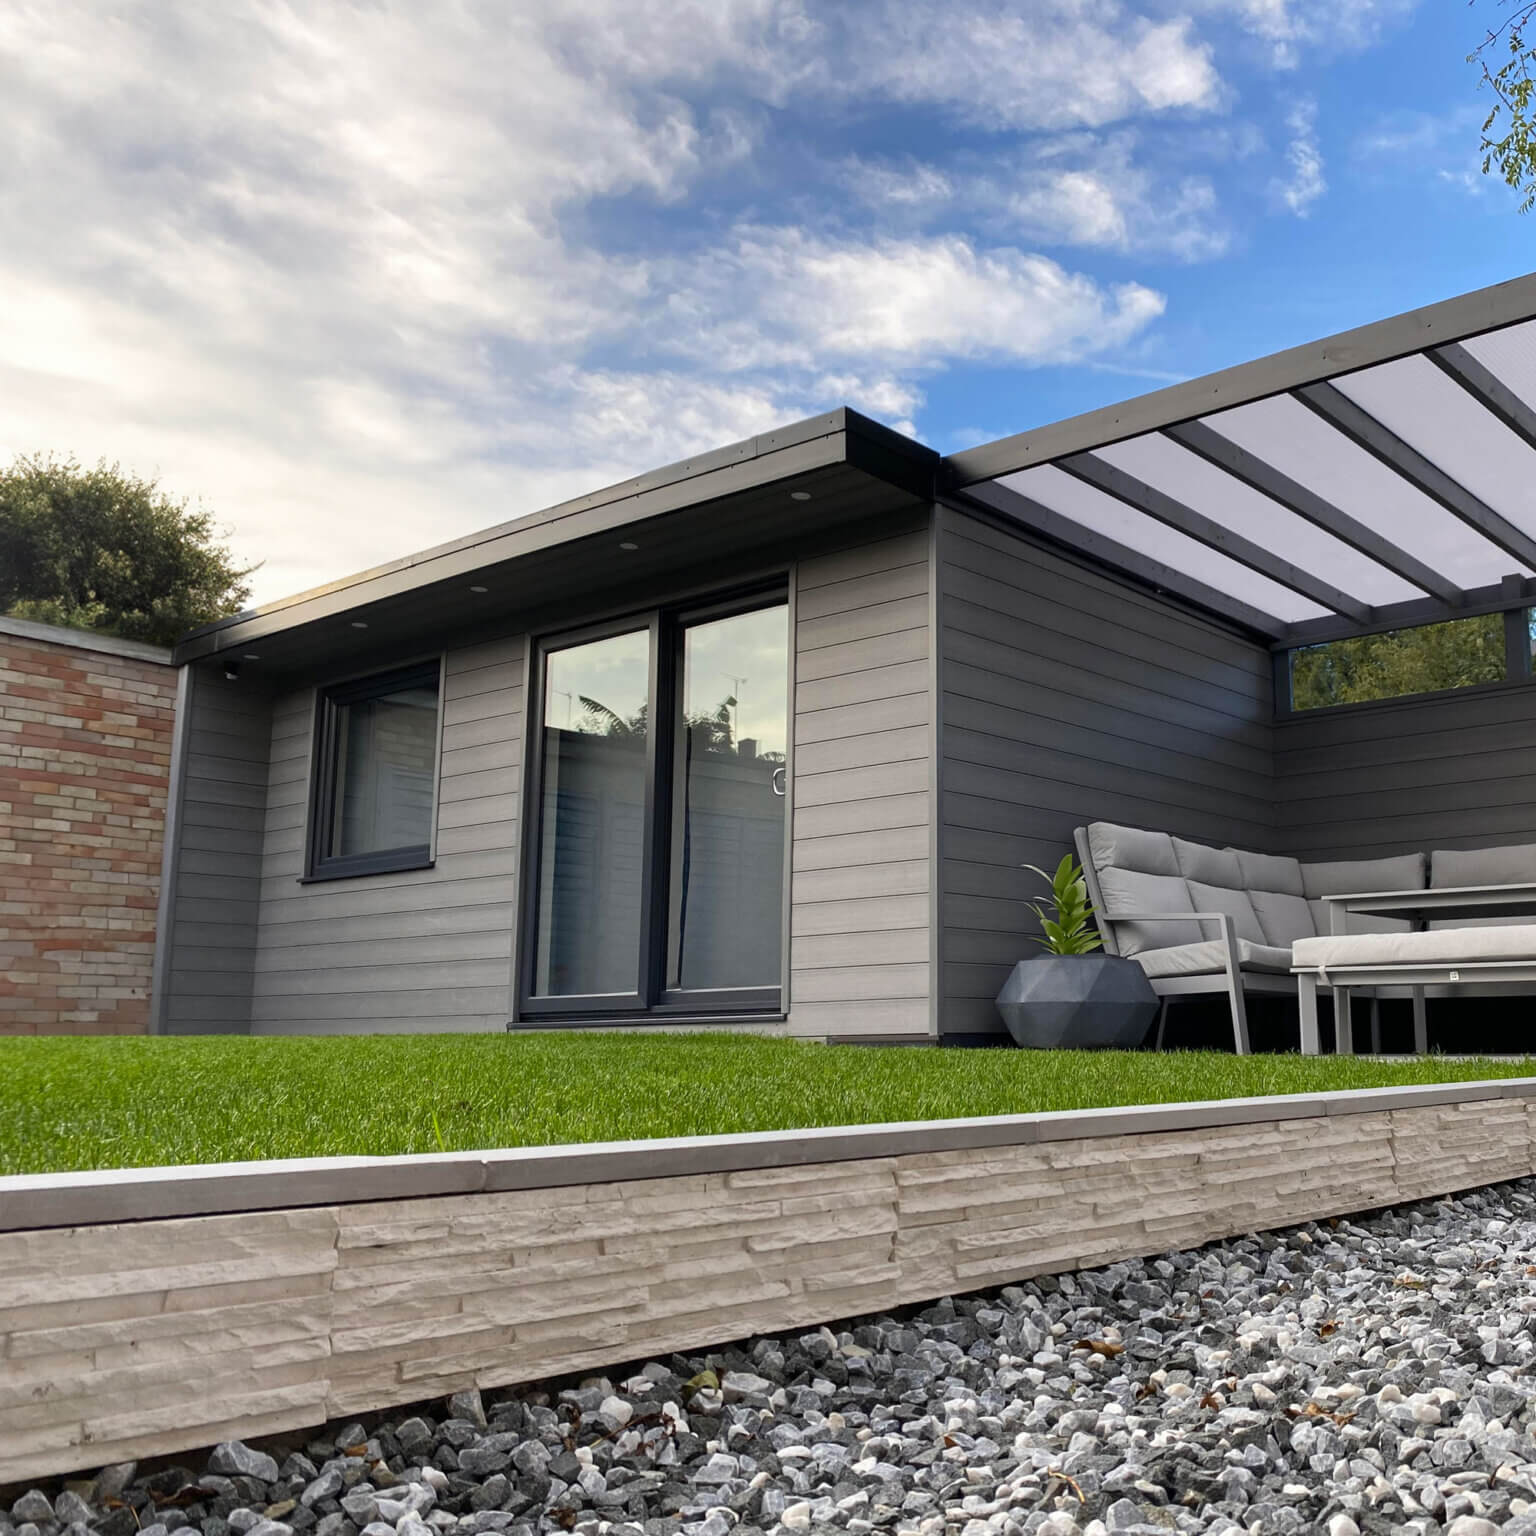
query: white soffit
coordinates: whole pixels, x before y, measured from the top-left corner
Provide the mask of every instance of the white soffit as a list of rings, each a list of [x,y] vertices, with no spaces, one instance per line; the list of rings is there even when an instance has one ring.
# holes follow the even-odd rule
[[[1098,455],[1200,513],[1328,581],[1345,592],[1373,605],[1412,600],[1422,595],[1419,589],[1316,525],[1157,432],[1104,447]]]
[[[1287,624],[1328,616],[1328,610],[1264,576],[1197,539],[1168,526],[1050,464],[1001,478],[999,484],[1033,499],[1079,525],[1106,536],[1147,557],[1163,563]]]
[[[1288,395],[1280,395],[1205,417],[1206,424],[1466,588],[1494,584],[1517,567],[1513,558]]]

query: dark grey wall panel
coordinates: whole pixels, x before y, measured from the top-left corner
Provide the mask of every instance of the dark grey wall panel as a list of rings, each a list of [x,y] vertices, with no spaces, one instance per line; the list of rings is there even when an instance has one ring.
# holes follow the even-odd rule
[[[155,1027],[162,1033],[248,1032],[253,983],[264,824],[261,802],[271,734],[271,696],[247,679],[230,683],[217,668],[193,667],[185,673],[175,810],[168,824],[176,830],[167,853],[165,910],[159,936]]]
[[[1266,648],[1064,556],[947,508],[940,513],[938,556],[941,712],[944,723],[940,746],[941,1027],[945,1033],[995,1033],[1001,1029],[992,1001],[1013,963],[1036,951],[1029,938],[1038,928],[1027,904],[1038,896],[1039,880],[1021,865],[1051,867],[1070,849],[1073,828],[1098,818],[1154,827],[1202,840],[1267,850],[1276,841],[1271,666]]]
[[[1275,730],[1279,846],[1304,858],[1373,857],[1436,847],[1471,847],[1536,840],[1536,775],[1530,771],[1536,746],[1536,685],[1517,685],[1404,701],[1301,713],[1286,718]]]

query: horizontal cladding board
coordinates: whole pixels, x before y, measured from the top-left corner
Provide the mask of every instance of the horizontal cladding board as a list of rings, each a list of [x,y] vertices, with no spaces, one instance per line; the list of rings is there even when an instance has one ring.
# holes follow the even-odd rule
[[[270,751],[270,735],[265,729],[238,736],[225,732],[209,730],[195,722],[185,732],[189,754],[199,757],[243,761],[265,761]]]
[[[886,539],[862,542],[829,554],[816,556],[799,562],[796,575],[797,589],[802,592],[839,583],[856,578],[872,570],[899,568],[925,562],[928,556],[929,536],[925,518],[923,523]]]
[[[493,987],[507,982],[507,961],[499,958],[382,963],[362,967],[344,966],[333,969],[299,970],[290,958],[288,967],[280,972],[258,973],[257,987],[264,996],[295,996],[367,992],[375,998],[402,998],[408,993],[458,988]]]
[[[941,1035],[1006,1035],[1006,1029],[996,1011],[995,1002],[990,1000],[946,997],[942,1009]]]
[[[835,740],[848,735],[860,735],[925,725],[929,720],[931,706],[927,694],[914,693],[836,709],[798,713],[795,720],[795,744],[797,753],[807,745]]]
[[[238,837],[260,834],[265,824],[265,808],[248,802],[214,802],[188,795],[182,802],[181,821],[184,831],[218,831]]]
[[[245,899],[237,900],[203,897],[194,899],[178,891],[174,909],[174,917],[179,935],[183,923],[192,924],[203,923],[216,924],[221,928],[233,927],[241,928],[256,922],[260,909],[253,892]]]
[[[370,978],[416,965],[437,967],[459,961],[498,961],[504,969],[510,958],[510,925],[505,923],[497,928],[472,928],[466,931],[444,927],[416,936],[389,935],[324,941],[317,935],[305,944],[272,945],[264,934],[255,964],[257,973],[322,971],[369,967]]]
[[[1244,693],[1256,682],[1267,686],[1272,673],[1268,648],[1166,604],[1145,605],[1127,601],[1131,588],[1109,576],[1095,577],[1062,561],[1029,561],[960,536],[944,539],[942,567],[943,591],[958,596],[964,586],[983,603],[990,592],[1006,612],[1029,611],[1048,616],[1052,627],[1092,643],[1107,624],[1117,633],[1135,637],[1138,647],[1171,653],[1185,669]]]
[[[1281,785],[1316,774],[1347,773],[1373,769],[1381,760],[1383,740],[1390,742],[1392,764],[1424,765],[1423,773],[1448,772],[1454,774],[1459,763],[1480,764],[1483,759],[1527,750],[1536,734],[1536,718],[1529,716],[1481,726],[1425,732],[1409,736],[1389,733],[1374,740],[1282,751],[1276,753],[1277,782]],[[1277,739],[1286,740],[1283,731]]]
[[[821,710],[823,706],[805,701],[816,696],[807,693],[806,684],[863,673],[876,669],[889,669],[900,663],[923,663],[926,680],[926,660],[930,651],[928,629],[916,628],[876,638],[842,643],[798,653],[796,659],[797,711]],[[878,699],[887,695],[883,692],[871,692],[865,697]]]
[[[508,988],[505,975],[500,985],[442,987],[423,990],[330,992],[310,995],[268,996],[262,1002],[260,1023],[267,1024],[335,1020],[363,1021],[363,1029],[372,1029],[370,1021],[386,1012],[396,1018],[422,1018],[497,1014],[506,1017]]]
[[[1261,850],[1271,838],[1272,819],[1267,801],[1207,792],[1208,800],[1197,793],[1175,793],[1169,781],[1137,783],[1133,775],[1113,772],[1113,765],[1100,765],[1090,770],[1088,760],[1079,760],[1083,771],[1075,775],[1065,765],[1060,779],[949,759],[944,772],[945,799],[941,812],[945,826],[965,821],[966,809],[950,800],[951,795],[1028,808],[1066,811],[1079,817],[1078,825],[1103,820],[1170,831],[1201,841],[1230,842]]]
[[[469,1015],[447,1014],[412,1017],[369,1017],[365,1028],[369,1034],[427,1034],[436,1033],[505,1032],[509,1022],[505,1005],[495,1012]],[[301,1021],[262,1019],[253,1023],[251,1033],[264,1036],[346,1035],[359,1033],[357,1021],[350,1019],[314,1019]]]
[[[792,939],[790,958],[793,971],[797,974],[815,969],[861,967],[897,966],[911,963],[917,949],[911,932],[898,929],[816,935],[800,935]]]
[[[527,651],[527,637],[521,633],[506,635],[458,647],[447,652],[446,667],[450,676],[497,666],[516,665],[522,661]]]
[[[215,996],[199,995],[183,988],[181,975],[173,971],[168,979],[165,1014],[168,1033],[216,1032],[242,1032],[249,1017],[249,995]]]
[[[1274,729],[1269,717],[1267,699],[1253,698],[1241,714],[1214,705],[1193,683],[1174,692],[1160,686],[1173,679],[1151,662],[1134,660],[1109,651],[1059,645],[1036,631],[1019,633],[1016,645],[989,634],[971,633],[957,604],[943,635],[944,668],[964,666],[1076,694],[1123,713],[1128,720],[1153,714],[1183,728],[1263,754],[1270,752]]]
[[[515,770],[520,774],[522,762],[522,736],[510,733],[480,745],[457,747],[445,743],[441,758],[444,779],[478,772]]]
[[[927,858],[929,848],[929,829],[925,824],[910,827],[823,837],[796,842],[793,850],[794,868],[798,871],[857,867]]]
[[[997,995],[1015,963],[1038,953],[1038,948],[1021,936],[1018,945],[1018,951],[1010,961],[1000,964],[969,963],[951,959],[946,959],[945,976],[946,998],[969,998],[991,1002]]]
[[[521,774],[520,766],[497,767],[475,771],[448,771],[446,764],[439,783],[439,803],[444,804],[516,794],[519,787]]]
[[[929,1034],[929,1000],[922,998],[847,1001],[791,1000],[789,1027],[791,1033],[812,1036],[860,1036],[907,1035],[923,1037]]]
[[[890,828],[929,826],[933,806],[928,793],[912,793],[903,795],[885,796],[862,801],[843,801],[821,806],[797,807],[794,812],[793,833],[796,840],[815,839]]]
[[[444,702],[441,711],[445,733],[458,726],[490,718],[511,719],[520,720],[523,713],[523,701],[521,685],[478,693]]]
[[[1032,957],[1041,952],[1028,930],[1014,931],[1010,929],[991,930],[978,928],[946,926],[941,933],[941,949],[946,964],[964,964],[1003,967],[1005,972],[1020,960]]]
[[[493,849],[514,849],[518,844],[520,827],[516,820],[502,820],[497,822],[440,828],[435,841],[435,852],[440,865],[450,857]]]
[[[516,740],[520,733],[520,716],[496,715],[477,720],[462,722],[443,729],[443,753],[453,752]]]
[[[859,899],[847,899],[798,905],[792,910],[791,923],[792,941],[808,936],[893,931],[926,930],[931,915],[926,885],[921,892],[907,895],[881,895]]]
[[[524,659],[519,655],[515,661],[466,669],[450,664],[443,682],[443,700],[449,703],[486,694],[496,694],[514,691],[521,698],[524,676]]]
[[[887,569],[866,569],[865,573],[831,584],[809,588],[797,587],[796,610],[797,624],[833,615],[890,603],[896,600],[916,596],[926,596],[929,586],[927,561],[926,557],[914,563]]]
[[[1002,934],[1014,941],[1031,931],[1031,925],[1038,923],[1025,899],[1010,901],[994,896],[958,892],[951,889],[943,897],[943,913],[946,926],[982,934]]]
[[[860,1002],[884,998],[926,998],[929,991],[929,966],[924,962],[903,964],[877,964],[849,967],[830,967],[792,972],[791,995],[796,1003],[832,1001]]]
[[[366,917],[376,915],[401,915],[508,902],[509,882],[505,873],[467,879],[456,874],[462,859],[454,858],[452,869],[436,880],[408,883],[383,877],[325,883],[303,888],[289,881],[286,897],[274,895],[263,908],[264,929],[295,925],[335,917]]]
[[[1124,704],[1111,705],[1069,689],[951,661],[944,668],[946,722],[1026,740],[1045,739],[1061,743],[1075,736],[1094,740],[1096,752],[1150,751],[1178,763],[1182,772],[1187,765],[1200,764],[1222,775],[1244,775],[1267,781],[1273,776],[1271,753],[1210,731],[1185,726],[1154,711],[1147,713]]]
[[[190,876],[259,878],[260,868],[259,840],[244,837],[239,847],[233,847],[223,854],[207,850],[183,849],[178,860],[178,882]]]
[[[795,803],[800,806],[822,805],[875,796],[926,792],[929,782],[929,767],[926,759],[881,764],[802,776],[797,773],[795,784]]]
[[[413,871],[355,877],[345,882],[349,888],[364,891],[386,888],[398,891],[417,889],[423,892],[422,901],[441,901],[442,893],[436,888],[443,880],[471,879],[489,875],[515,876],[515,858],[505,850],[487,850],[482,853],[456,854],[451,870],[431,868]],[[290,876],[264,877],[261,882],[260,898],[263,902],[301,892]]]
[[[226,780],[212,781],[204,779],[190,782],[185,787],[183,798],[184,811],[192,807],[206,807],[219,808],[241,806],[263,808],[267,800],[261,784],[231,782]]]
[[[329,917],[293,916],[287,921],[270,920],[262,925],[261,950],[314,947],[355,940],[426,939],[436,935],[461,935],[477,932],[510,934],[513,908],[509,899],[464,904],[462,891],[453,905],[428,907],[408,912],[349,914]]]
[[[189,783],[199,780],[226,781],[249,784],[262,784],[266,783],[267,763],[265,752],[250,758],[215,757],[189,752],[184,771],[184,779]]]
[[[990,647],[1003,647],[1051,662],[1053,672],[1062,667],[1116,680],[1150,696],[1141,707],[1156,708],[1159,697],[1194,707],[1201,713],[1246,723],[1262,721],[1266,746],[1271,727],[1270,688],[1256,680],[1247,691],[1218,685],[1164,662],[1156,646],[1122,649],[1109,642],[1109,632],[1102,626],[1094,642],[1084,642],[1030,616],[1006,614],[953,594],[944,603],[945,655],[1000,671],[1011,671],[987,655]],[[973,637],[989,649],[962,646],[961,636]]]
[[[797,871],[792,878],[792,900],[796,906],[808,903],[839,903],[854,899],[925,892],[929,889],[930,875],[927,859],[850,868]]]
[[[866,733],[851,733],[839,739],[814,743],[796,744],[794,766],[797,784],[807,777],[823,773],[917,759],[927,760],[930,753],[930,736],[926,724],[914,727]]]
[[[194,951],[188,958],[188,966],[174,965],[169,970],[167,988],[170,1018],[193,1019],[202,1010],[221,1018],[243,1017],[248,1013],[252,984],[252,975],[249,965],[233,951],[202,952]],[[206,960],[209,968],[200,970],[190,968]]]
[[[182,899],[193,902],[205,900],[228,900],[243,901],[252,899],[254,894],[259,901],[259,860],[251,858],[248,873],[209,874],[204,872],[186,870],[184,861],[177,875],[177,892]],[[227,869],[230,861],[219,861]]]
[[[919,595],[812,619],[800,619],[796,626],[796,646],[801,653],[842,643],[892,635],[905,630],[926,628],[929,615],[929,601],[926,592]]]
[[[1536,684],[1453,691],[1415,699],[1381,701],[1358,707],[1345,706],[1296,713],[1281,720],[1275,731],[1278,751],[1323,750],[1355,744],[1433,736],[1528,719],[1536,702]]]
[[[1336,857],[1325,850],[1337,847],[1384,847],[1402,851],[1425,850],[1446,845],[1454,839],[1473,840],[1481,844],[1536,842],[1536,800],[1517,804],[1450,810],[1431,805],[1420,812],[1400,814],[1389,818],[1354,818],[1331,823],[1312,822],[1284,831],[1282,845],[1288,850],[1310,849],[1312,857]]]
[[[1502,779],[1465,781],[1424,788],[1376,789],[1365,774],[1338,784],[1334,795],[1324,801],[1284,802],[1277,808],[1280,827],[1317,826],[1368,819],[1383,820],[1429,812],[1454,813],[1520,807],[1529,810],[1536,799],[1536,779],[1529,772]]]
[[[464,800],[447,801],[438,806],[438,827],[448,827],[478,824],[495,821],[515,821],[519,810],[520,796],[516,793],[504,793]]]
[[[1536,746],[1536,721],[1526,728],[1530,740],[1522,747],[1486,752],[1470,752],[1438,758],[1405,759],[1378,750],[1381,760],[1375,764],[1289,774],[1280,782],[1278,798],[1297,811],[1310,810],[1324,811],[1337,796],[1374,790],[1420,796],[1447,792],[1458,786],[1512,784],[1528,776],[1532,748]]]

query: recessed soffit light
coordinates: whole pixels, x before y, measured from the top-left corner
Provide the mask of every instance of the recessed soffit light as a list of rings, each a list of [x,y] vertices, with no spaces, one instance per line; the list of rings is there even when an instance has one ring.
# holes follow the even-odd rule
[[[479,594],[486,594],[489,589],[483,585],[471,585],[469,589],[472,593]]]
[[[619,547],[622,550],[632,552],[638,550],[639,544],[633,541],[626,540],[620,542]]]
[[[812,496],[810,492],[802,490],[798,490],[790,492],[790,499],[801,502],[812,500]]]
[[[367,629],[368,625],[366,621],[351,621],[351,627],[360,630]]]
[[[256,661],[260,659],[259,653],[243,653],[242,659],[249,661]]]

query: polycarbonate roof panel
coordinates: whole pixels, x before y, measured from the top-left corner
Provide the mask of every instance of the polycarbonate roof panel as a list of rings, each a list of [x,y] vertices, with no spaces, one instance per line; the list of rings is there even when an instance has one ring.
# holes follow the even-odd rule
[[[1536,321],[1526,321],[1461,343],[1471,354],[1528,404],[1536,408]]]
[[[1205,423],[1464,587],[1491,585],[1516,568],[1515,560],[1287,394],[1212,414]]]
[[[1524,532],[1536,535],[1536,452],[1461,386],[1420,355],[1337,378],[1336,387],[1424,456]],[[1503,571],[1526,570],[1512,555],[1503,554]]]
[[[1329,582],[1334,587],[1373,606],[1422,597],[1421,590],[1309,521],[1157,432],[1104,447],[1097,455],[1216,522]]]
[[[1326,616],[1329,611],[1241,564],[1213,548],[1158,521],[1051,465],[1045,465],[1002,478],[998,483],[1027,496],[1076,523],[1112,539],[1149,558],[1164,563],[1288,624]]]

